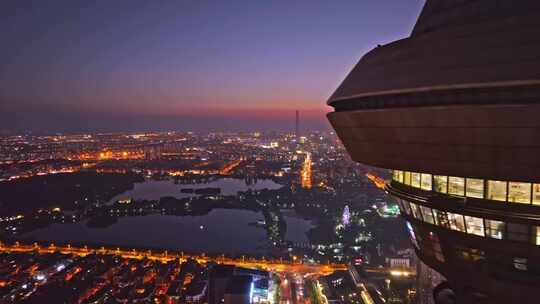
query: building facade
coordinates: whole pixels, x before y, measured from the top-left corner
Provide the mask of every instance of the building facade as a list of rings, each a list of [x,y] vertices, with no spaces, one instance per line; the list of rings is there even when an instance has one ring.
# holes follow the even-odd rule
[[[336,110],[327,116],[354,161],[393,170],[393,178],[385,189],[397,199],[411,235],[411,241],[422,261],[448,278],[447,285],[459,303],[537,303],[536,293],[540,288],[540,1],[452,0],[428,0],[410,36],[377,48],[365,54],[327,102]]]

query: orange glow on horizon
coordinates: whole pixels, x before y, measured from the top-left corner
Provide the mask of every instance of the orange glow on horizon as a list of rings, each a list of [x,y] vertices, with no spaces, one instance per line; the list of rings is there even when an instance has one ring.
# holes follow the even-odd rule
[[[146,114],[162,116],[174,116],[203,117],[207,118],[216,117],[244,118],[271,119],[281,119],[293,117],[296,110],[300,111],[301,118],[306,120],[319,119],[326,119],[325,115],[333,110],[332,108],[323,104],[318,107],[307,107],[300,105],[296,106],[292,102],[285,107],[280,107],[270,103],[259,106],[241,106],[237,105],[225,106],[194,106],[190,107],[173,105],[151,106],[146,104],[142,105],[134,105],[128,108],[114,109],[115,112],[130,114]]]

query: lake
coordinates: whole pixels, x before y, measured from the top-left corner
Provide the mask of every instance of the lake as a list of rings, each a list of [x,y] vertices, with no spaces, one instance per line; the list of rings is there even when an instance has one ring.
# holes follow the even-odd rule
[[[23,235],[24,238],[42,241],[51,241],[63,243],[75,242],[92,244],[93,243],[113,244],[122,247],[137,247],[160,248],[174,250],[182,250],[188,252],[196,252],[264,255],[270,251],[265,228],[248,225],[264,218],[261,213],[243,210],[225,209],[214,209],[209,214],[202,216],[187,216],[153,215],[119,218],[117,223],[105,228],[88,228],[85,222],[64,224],[54,224]],[[313,226],[310,221],[286,215],[287,228],[286,239],[293,242],[300,243],[307,242],[306,232]]]
[[[153,215],[119,218],[117,223],[105,228],[91,228],[86,226],[86,222],[63,224],[55,224],[21,235],[25,238],[42,241],[51,241],[63,243],[114,244],[123,247],[159,248],[191,252],[223,253],[234,255],[244,254],[263,255],[269,253],[271,248],[264,228],[248,225],[259,220],[264,220],[264,216],[259,212],[235,209],[213,209],[209,214],[201,216],[187,216]],[[260,180],[255,184],[248,185],[241,179],[224,178],[206,184],[180,185],[167,180],[163,181],[148,180],[142,183],[136,183],[134,189],[117,196],[111,202],[124,198],[156,200],[164,196],[186,197],[192,195],[179,192],[183,188],[193,188],[220,187],[223,195],[234,195],[239,191],[267,189],[277,189],[282,186],[270,180]],[[297,243],[308,243],[306,232],[313,227],[310,221],[295,216],[290,212],[284,215],[284,219],[287,224],[285,239]]]
[[[182,193],[181,189],[189,188],[193,189],[208,188],[220,188],[223,195],[235,195],[240,191],[269,189],[272,190],[281,188],[282,186],[269,179],[260,179],[256,183],[247,185],[244,179],[222,178],[208,183],[200,184],[176,184],[171,180],[151,180],[149,179],[144,182],[134,184],[134,189],[127,191],[112,198],[108,203],[113,203],[121,199],[132,198],[142,200],[157,200],[162,197],[167,196],[172,196],[178,198],[193,196],[193,194]]]

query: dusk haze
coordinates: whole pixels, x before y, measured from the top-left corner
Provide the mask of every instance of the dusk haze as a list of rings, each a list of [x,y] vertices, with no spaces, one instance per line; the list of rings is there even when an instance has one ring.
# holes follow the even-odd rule
[[[293,128],[294,110],[301,110],[305,126],[313,128],[329,128],[324,115],[328,110],[324,104],[334,88],[346,75],[360,54],[372,48],[408,34],[423,4],[421,0],[391,1],[293,1],[167,1],[135,1],[3,1],[0,5],[0,37],[3,46],[0,50],[0,108],[3,115],[0,125],[2,130],[63,132],[165,129],[217,130],[224,128],[237,130],[260,129],[264,130]]]
[[[275,0],[3,0],[0,4],[0,290],[0,304],[538,304],[540,294],[540,1],[536,0]]]

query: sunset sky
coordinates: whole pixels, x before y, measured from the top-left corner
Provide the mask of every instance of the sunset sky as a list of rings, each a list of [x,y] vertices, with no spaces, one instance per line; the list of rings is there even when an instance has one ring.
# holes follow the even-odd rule
[[[284,1],[247,0],[243,1],[138,1],[48,1],[3,1],[0,5],[0,107],[1,113],[0,130],[58,132],[148,130],[154,129],[181,130],[292,130],[294,123],[294,110],[300,109],[304,128],[324,128],[327,124],[323,114],[331,110],[325,106],[325,101],[361,56],[374,47],[408,35],[424,2],[420,0]]]

